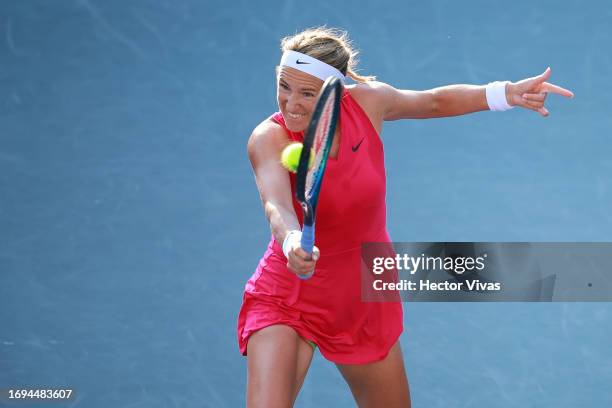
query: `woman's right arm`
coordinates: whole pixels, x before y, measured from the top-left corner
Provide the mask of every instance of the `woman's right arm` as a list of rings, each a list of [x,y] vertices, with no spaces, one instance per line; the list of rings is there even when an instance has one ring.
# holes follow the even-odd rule
[[[266,120],[256,127],[249,139],[247,147],[248,154],[255,176],[256,182],[262,202],[273,236],[282,245],[288,232],[292,230],[300,230],[300,226],[292,204],[292,196],[289,176],[287,171],[280,162],[281,151],[288,145],[288,140],[284,130],[280,126],[269,120]],[[309,274],[314,268],[315,261],[310,259],[309,255],[298,246],[289,251],[288,264],[289,269],[298,274]]]

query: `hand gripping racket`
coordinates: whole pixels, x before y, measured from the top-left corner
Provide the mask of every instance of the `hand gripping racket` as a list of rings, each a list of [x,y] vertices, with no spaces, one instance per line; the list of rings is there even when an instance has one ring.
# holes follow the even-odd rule
[[[304,219],[301,240],[301,247],[307,253],[312,254],[315,238],[315,218],[317,203],[320,191],[340,112],[340,101],[343,89],[342,81],[334,77],[329,77],[324,83],[320,91],[310,122],[304,137],[302,150],[297,168],[296,185],[296,197],[302,208]],[[310,154],[314,153],[315,157],[312,167],[309,169]],[[299,277],[306,280],[313,274]]]

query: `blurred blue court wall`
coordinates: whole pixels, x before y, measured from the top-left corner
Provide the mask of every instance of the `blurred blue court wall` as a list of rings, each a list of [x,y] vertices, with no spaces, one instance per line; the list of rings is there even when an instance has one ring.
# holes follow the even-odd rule
[[[269,234],[246,154],[246,142],[252,128],[275,110],[274,68],[279,59],[279,38],[321,23],[348,29],[361,53],[360,71],[401,88],[426,89],[451,83],[484,83],[501,79],[518,80],[552,67],[552,81],[575,91],[575,100],[549,99],[550,118],[543,119],[533,112],[481,113],[459,118],[388,123],[383,131],[388,173],[388,213],[390,234],[396,241],[610,241],[612,225],[612,168],[608,93],[611,88],[612,12],[606,1],[517,1],[341,2],[195,1],[5,0],[0,2],[0,387],[73,387],[76,397],[68,407],[236,407],[244,405],[246,361],[237,350],[235,326],[243,288],[265,247]],[[612,310],[608,304],[558,304],[407,304],[403,345],[415,407],[610,406]],[[354,407],[349,391],[335,368],[317,354],[297,407]]]

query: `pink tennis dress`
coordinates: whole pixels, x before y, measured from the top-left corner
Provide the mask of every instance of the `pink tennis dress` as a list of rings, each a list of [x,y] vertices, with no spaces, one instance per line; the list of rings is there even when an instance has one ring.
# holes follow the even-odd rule
[[[346,89],[341,100],[340,123],[341,138],[337,159],[329,158],[317,206],[315,244],[321,252],[314,274],[309,280],[302,280],[286,268],[286,259],[278,242],[272,238],[254,273],[247,282],[238,319],[238,340],[241,353],[246,356],[248,337],[256,331],[270,325],[281,324],[292,327],[301,337],[316,344],[325,358],[337,364],[364,364],[384,359],[404,329],[401,302],[364,302],[361,298],[361,242],[390,242],[386,226],[386,208],[385,204],[386,184],[383,146],[379,136],[365,113]],[[277,112],[271,118],[283,127],[291,140],[299,141],[303,140],[303,132],[292,132],[287,129],[281,113]],[[302,224],[302,212],[295,198],[295,177],[292,173],[291,182],[294,210]]]

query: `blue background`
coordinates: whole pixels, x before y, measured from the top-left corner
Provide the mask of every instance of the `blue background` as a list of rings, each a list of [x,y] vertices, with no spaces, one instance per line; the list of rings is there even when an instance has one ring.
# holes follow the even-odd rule
[[[605,1],[462,1],[297,2],[197,1],[4,0],[0,2],[0,387],[69,387],[77,394],[67,407],[243,407],[247,361],[238,353],[235,326],[243,288],[265,248],[269,233],[246,154],[246,142],[252,128],[276,109],[274,68],[280,58],[279,39],[307,27],[322,24],[347,29],[362,52],[360,69],[400,88],[425,89],[452,83],[477,83],[533,76],[552,66],[552,81],[576,92],[573,101],[553,96],[548,99],[549,119],[519,108],[505,113],[484,112],[458,118],[387,123],[383,131],[388,175],[388,224],[395,241],[609,241],[612,228],[612,170],[609,103],[612,31],[612,10]],[[604,303],[565,303],[439,304],[405,304],[405,332],[401,338],[415,407],[611,406],[612,402],[612,307]],[[296,407],[354,406],[350,392],[334,366],[317,354]]]

